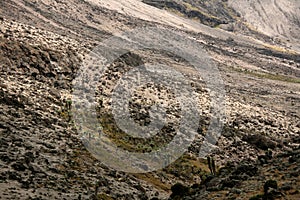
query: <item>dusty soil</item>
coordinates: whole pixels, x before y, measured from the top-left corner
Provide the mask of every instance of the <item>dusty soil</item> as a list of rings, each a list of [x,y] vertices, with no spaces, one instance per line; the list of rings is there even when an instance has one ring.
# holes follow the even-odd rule
[[[270,8],[260,1],[251,4],[246,1],[237,5],[230,1],[205,1],[201,2],[179,1],[168,3],[160,1],[116,0],[109,1],[74,0],[70,1],[46,0],[26,1],[8,0],[0,2],[0,127],[0,198],[5,199],[164,199],[172,198],[176,199],[248,199],[253,196],[263,193],[263,187],[267,179],[276,180],[278,185],[270,194],[272,198],[285,199],[299,199],[299,178],[300,88],[299,23],[299,4],[295,1],[273,1]],[[174,134],[174,127],[168,127],[162,131],[165,137],[152,138],[151,142],[131,138],[124,140],[123,134],[115,125],[110,114],[110,99],[113,88],[124,72],[143,63],[161,63],[173,67],[190,80],[197,97],[198,106],[203,109],[196,139],[183,156],[167,168],[144,174],[133,174],[121,172],[109,168],[91,155],[84,146],[78,131],[74,126],[73,116],[67,102],[72,93],[72,83],[78,70],[87,57],[87,53],[106,38],[141,26],[151,26],[175,30],[180,34],[186,35],[206,50],[220,71],[226,92],[226,120],[220,137],[211,156],[215,159],[218,173],[214,176],[210,175],[206,160],[197,157],[209,123],[209,93],[202,78],[186,62],[164,52],[156,52],[152,50],[137,51],[118,60],[104,72],[98,85],[99,91],[97,98],[103,102],[99,106],[100,122],[107,123],[105,133],[124,149],[139,151],[148,151],[170,141]],[[178,117],[177,103],[168,90],[151,85],[139,89],[132,100],[131,111],[134,120],[143,125],[148,122],[149,114],[147,110],[155,101],[169,106],[168,118],[175,124]],[[170,187],[178,181],[189,188],[176,196]],[[266,156],[265,152],[272,152],[272,156]]]

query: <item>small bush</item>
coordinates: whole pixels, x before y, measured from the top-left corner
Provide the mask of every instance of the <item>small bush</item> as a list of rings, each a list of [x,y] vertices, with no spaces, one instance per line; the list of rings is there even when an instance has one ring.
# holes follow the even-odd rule
[[[265,195],[269,193],[268,192],[269,188],[277,189],[278,187],[277,182],[274,180],[268,180],[264,185],[264,193]]]
[[[170,197],[172,198],[177,197],[181,197],[185,195],[189,192],[189,188],[188,187],[181,184],[181,183],[177,183],[171,187],[171,189],[172,193]]]
[[[269,138],[259,134],[250,134],[252,135],[247,135],[243,136],[242,140],[247,142],[248,143],[258,148],[263,150],[274,149],[276,147],[276,143],[274,142],[270,139]]]

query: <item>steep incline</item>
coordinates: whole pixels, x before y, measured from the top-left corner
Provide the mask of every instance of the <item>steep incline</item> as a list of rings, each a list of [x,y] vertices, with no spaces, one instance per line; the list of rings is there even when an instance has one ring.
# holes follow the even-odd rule
[[[276,37],[292,40],[291,42],[299,42],[300,36],[299,37],[300,27],[300,2],[296,0],[275,0],[251,1],[243,0],[238,3],[236,1],[230,0],[228,4],[239,12],[246,22],[253,26],[256,30],[260,31],[265,34],[274,37]]]
[[[281,198],[296,197],[299,193],[299,164],[300,104],[300,51],[296,48],[299,43],[299,11],[298,1],[249,1],[243,0],[238,5],[232,0],[171,1],[149,0],[6,0],[0,2],[0,197],[10,199],[167,199],[170,193],[171,186],[178,182],[193,187],[183,195],[187,199],[235,198],[246,199],[259,193],[267,177],[278,181],[280,187],[276,191]],[[216,64],[221,74],[226,92],[226,123],[212,155],[215,159],[217,167],[227,166],[219,171],[219,176],[211,176],[205,160],[197,157],[203,138],[207,132],[210,117],[209,104],[209,93],[202,77],[183,60],[165,52],[146,49],[127,54],[118,59],[104,72],[99,84],[100,113],[102,117],[99,121],[106,126],[106,134],[115,142],[126,150],[148,151],[171,138],[175,127],[168,126],[163,130],[166,136],[157,142],[132,138],[119,131],[109,111],[110,98],[115,85],[125,71],[142,63],[160,63],[173,67],[189,79],[197,97],[198,106],[204,109],[200,118],[197,138],[185,154],[174,163],[164,169],[145,174],[129,174],[110,169],[88,152],[80,139],[74,125],[73,117],[67,102],[72,93],[72,82],[87,53],[105,39],[121,32],[145,26],[150,26],[175,30],[182,35],[186,34],[197,44],[201,45],[208,53]],[[169,116],[178,117],[174,104],[164,88],[151,85],[140,88],[135,94],[131,106],[132,115],[136,121],[142,124],[148,123],[148,111],[153,102],[171,106]],[[272,150],[274,158],[264,157],[267,150]],[[246,174],[253,169],[257,169],[257,174]],[[148,39],[142,35],[140,39]],[[268,14],[276,11],[272,16]]]

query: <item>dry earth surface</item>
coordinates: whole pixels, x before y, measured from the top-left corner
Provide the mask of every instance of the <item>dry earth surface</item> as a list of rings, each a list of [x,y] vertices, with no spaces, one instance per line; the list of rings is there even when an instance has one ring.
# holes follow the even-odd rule
[[[300,47],[299,43],[300,21],[300,4],[297,0],[239,1],[226,0],[172,1],[148,0],[68,0],[5,0],[0,2],[0,165],[0,199],[251,199],[300,199]],[[196,96],[201,113],[196,138],[185,154],[166,168],[143,174],[127,173],[114,170],[95,158],[84,146],[85,141],[79,133],[74,124],[74,115],[70,107],[70,99],[73,90],[72,83],[79,69],[88,57],[88,53],[104,40],[122,32],[146,26],[172,30],[202,46],[208,53],[220,71],[226,92],[226,120],[220,137],[210,155],[216,161],[217,173],[212,175],[209,170],[206,159],[197,157],[211,119],[209,90],[202,78],[187,62],[165,52],[152,50],[138,50],[122,56],[107,67],[98,81],[96,98],[98,118],[103,127],[103,133],[120,147],[129,151],[146,152],[156,149],[169,142],[173,138],[180,119],[180,106],[169,89],[161,85],[147,84],[137,89],[130,102],[130,112],[133,119],[141,125],[147,125],[150,119],[149,110],[154,103],[159,103],[167,107],[167,125],[157,135],[148,140],[129,137],[116,126],[111,113],[111,100],[112,92],[118,81],[126,72],[145,63],[158,63],[170,66],[183,74],[190,82]]]

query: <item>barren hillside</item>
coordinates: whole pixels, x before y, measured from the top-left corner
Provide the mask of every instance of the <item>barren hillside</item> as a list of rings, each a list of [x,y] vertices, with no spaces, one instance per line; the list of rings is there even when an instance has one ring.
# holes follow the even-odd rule
[[[300,23],[300,3],[296,0],[251,1],[211,0],[192,1],[188,0],[165,1],[155,0],[34,0],[5,0],[0,2],[0,199],[251,199],[300,199],[300,156],[300,45],[299,41]],[[175,146],[174,150],[184,154],[172,160],[172,155],[165,159],[153,157],[154,163],[165,163],[163,168],[152,170],[142,162],[136,162],[139,167],[148,173],[135,173],[131,170],[118,170],[108,165],[107,161],[113,161],[119,152],[137,152],[145,157],[154,151],[162,149],[176,137],[177,130],[195,134],[195,138],[186,149]],[[193,53],[201,59],[201,55],[207,55],[218,73],[224,93],[224,118],[214,121],[214,110],[222,109],[221,105],[213,105],[213,92],[220,91],[206,81],[216,78],[205,72],[199,73],[185,56]],[[79,126],[77,120],[89,121],[88,115],[82,116],[74,98],[78,88],[88,94],[92,86],[95,91],[86,101],[86,105],[93,104],[97,122],[102,127],[96,135],[92,135],[92,128]],[[135,88],[140,81],[139,75],[127,75],[148,66],[158,66],[153,76],[159,75],[165,78],[158,84],[148,82]],[[130,135],[130,131],[146,129],[132,129],[132,123],[144,127],[151,126],[152,119],[158,119],[158,125],[163,124],[157,134],[145,131],[152,137],[140,138]],[[211,153],[201,158],[201,149],[210,130],[222,122],[221,136],[211,144]],[[123,99],[113,104],[114,90],[127,80],[133,84],[119,90],[135,89],[132,93],[127,107],[122,107]],[[180,124],[184,117],[184,106],[191,104],[196,108],[199,116],[191,126],[196,127],[195,131],[189,127],[183,131]],[[110,56],[110,48],[117,50],[111,54],[120,56],[103,68],[99,65],[100,57],[93,57],[96,52]],[[129,116],[133,120],[128,133],[117,122]],[[98,72],[87,75],[78,86],[76,81],[82,70],[94,70]],[[144,47],[122,54],[123,44]],[[210,172],[207,156],[214,158],[217,172]],[[133,166],[132,161],[125,154],[121,168]],[[164,108],[165,115],[155,110],[153,105]],[[113,142],[120,151],[114,151],[107,141]],[[172,91],[172,87],[181,92],[180,98]],[[101,145],[105,146],[105,152],[98,153]],[[142,34],[134,30],[151,30]],[[187,124],[195,119],[188,116]],[[181,77],[188,81],[183,84]],[[115,112],[113,105],[120,109]],[[184,49],[182,54],[174,55]],[[199,46],[202,51],[196,51]]]

